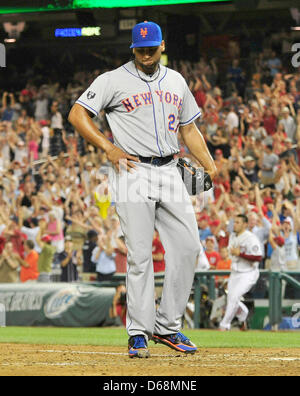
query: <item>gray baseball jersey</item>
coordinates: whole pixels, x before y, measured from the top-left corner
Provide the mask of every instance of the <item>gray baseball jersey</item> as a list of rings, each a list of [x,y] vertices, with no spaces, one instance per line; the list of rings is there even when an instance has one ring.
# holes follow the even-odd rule
[[[107,120],[112,131],[115,145],[127,153],[148,157],[153,156],[164,157],[179,152],[177,135],[179,126],[189,124],[198,118],[202,114],[182,75],[175,71],[161,65],[159,71],[148,82],[149,77],[141,71],[137,72],[133,60],[112,71],[107,72],[97,77],[87,90],[75,101],[97,116],[102,109],[106,111]]]

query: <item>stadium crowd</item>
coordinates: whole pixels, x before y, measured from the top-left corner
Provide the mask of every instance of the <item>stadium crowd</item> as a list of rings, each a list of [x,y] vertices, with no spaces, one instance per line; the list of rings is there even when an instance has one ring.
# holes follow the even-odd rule
[[[115,273],[126,273],[126,246],[108,187],[108,164],[106,155],[85,142],[67,121],[67,115],[73,103],[97,75],[108,69],[104,68],[91,71],[76,72],[68,85],[64,87],[53,80],[38,85],[31,78],[20,92],[3,92],[0,113],[0,282],[36,281],[47,282],[57,278],[65,282],[80,280],[108,280]],[[252,57],[253,70],[250,74],[243,70],[238,54],[234,54],[220,87],[219,59],[206,60],[204,56],[197,62],[171,61],[169,65],[185,77],[203,115],[196,121],[216,162],[218,174],[214,182],[214,189],[200,197],[192,197],[199,228],[199,237],[203,244],[211,269],[230,269],[231,263],[227,248],[229,236],[233,229],[234,216],[239,213],[247,214],[250,228],[259,238],[265,252],[261,268],[299,270],[300,220],[300,69],[291,72],[284,67],[281,57],[269,47]],[[164,271],[164,250],[156,231],[153,237],[153,258],[155,271]],[[113,140],[104,112],[94,122],[107,138]],[[180,139],[180,155],[198,166]]]

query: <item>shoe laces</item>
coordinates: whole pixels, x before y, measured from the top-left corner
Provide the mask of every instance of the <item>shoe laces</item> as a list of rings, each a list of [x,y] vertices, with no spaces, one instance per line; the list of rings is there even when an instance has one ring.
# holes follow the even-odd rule
[[[177,338],[182,342],[190,341],[189,340],[185,335],[180,332],[177,333],[177,334],[172,337]]]
[[[146,348],[146,344],[144,336],[136,336],[134,337],[133,348],[137,349],[142,348]]]

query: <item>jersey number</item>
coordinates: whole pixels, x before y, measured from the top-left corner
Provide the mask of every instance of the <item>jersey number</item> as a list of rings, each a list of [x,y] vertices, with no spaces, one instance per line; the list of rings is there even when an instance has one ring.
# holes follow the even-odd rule
[[[168,118],[169,121],[168,126],[169,131],[176,132],[177,128],[177,126],[175,130],[174,124],[176,119],[176,118],[174,114],[170,114]]]

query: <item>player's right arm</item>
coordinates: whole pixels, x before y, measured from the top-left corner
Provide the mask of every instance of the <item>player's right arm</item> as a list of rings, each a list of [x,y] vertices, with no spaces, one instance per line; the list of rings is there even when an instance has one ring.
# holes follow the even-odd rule
[[[258,240],[257,236],[252,233],[249,233],[249,235],[247,239],[247,243],[246,250],[242,252],[240,252],[239,257],[246,259],[251,265],[255,262],[259,262],[263,259],[263,254],[261,249],[259,240]]]
[[[99,131],[93,122],[91,117],[93,114],[88,110],[84,107],[77,103],[75,103],[71,109],[70,114],[69,112],[68,120],[74,127],[83,138],[96,147],[104,151],[107,155],[108,161],[109,159],[119,172],[121,166],[125,168],[129,171],[136,167],[130,160],[134,161],[139,162],[138,158],[127,154],[108,140],[102,133],[99,133]]]

